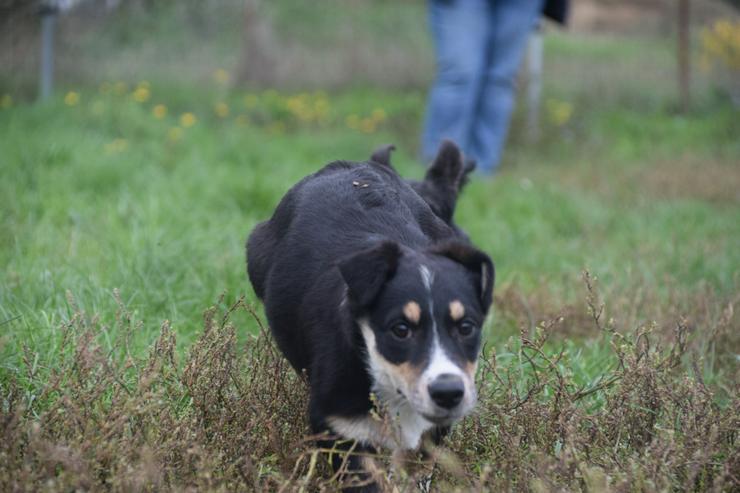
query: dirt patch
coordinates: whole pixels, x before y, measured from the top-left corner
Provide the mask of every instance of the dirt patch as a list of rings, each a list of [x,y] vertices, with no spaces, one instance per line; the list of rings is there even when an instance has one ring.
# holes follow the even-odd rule
[[[690,350],[702,351],[711,346],[713,357],[721,359],[717,364],[730,363],[740,351],[740,331],[734,329],[740,327],[740,294],[721,296],[709,284],[701,284],[690,290],[681,289],[669,280],[663,280],[663,295],[646,288],[644,280],[637,278],[630,283],[630,287],[608,294],[605,301],[599,296],[594,297],[585,282],[575,283],[564,291],[579,293],[574,303],[548,290],[546,281],[533,289],[525,290],[516,284],[510,284],[499,288],[495,296],[495,317],[513,325],[523,334],[532,336],[540,326],[547,325],[552,339],[576,338],[581,339],[592,339],[600,337],[600,330],[594,319],[594,314],[589,302],[601,310],[601,315],[617,331],[628,333],[648,324],[652,335],[661,344],[675,343],[675,328],[680,325],[685,326],[693,335],[688,342]],[[592,284],[599,282],[589,279]]]
[[[612,200],[633,200],[639,195],[651,199],[674,200],[694,200],[703,201],[716,205],[724,205],[735,206],[740,204],[740,163],[718,158],[686,155],[672,160],[662,159],[639,164],[617,174],[604,167],[603,163],[592,163],[566,169],[562,168],[552,171],[550,179],[577,193],[587,192]],[[548,170],[542,172],[547,174]]]
[[[547,289],[547,283],[543,282],[537,287],[531,290],[523,290],[520,286],[513,284],[499,288],[494,298],[494,316],[512,322],[522,333],[531,334],[545,321],[550,321],[552,335],[556,337],[593,337],[598,335],[591,316],[588,314],[586,305],[582,303],[570,303],[555,296]]]
[[[642,170],[634,177],[634,181],[643,193],[652,197],[671,199],[695,199],[715,203],[740,204],[740,166],[736,163],[722,163],[709,159],[700,159],[693,157],[686,157],[678,160],[657,162]]]

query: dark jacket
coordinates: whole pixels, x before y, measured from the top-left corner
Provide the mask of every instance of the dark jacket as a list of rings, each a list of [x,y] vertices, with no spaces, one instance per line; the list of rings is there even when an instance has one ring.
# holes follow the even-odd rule
[[[566,22],[569,11],[569,0],[545,0],[543,10],[543,14],[547,17],[561,24],[565,24]]]

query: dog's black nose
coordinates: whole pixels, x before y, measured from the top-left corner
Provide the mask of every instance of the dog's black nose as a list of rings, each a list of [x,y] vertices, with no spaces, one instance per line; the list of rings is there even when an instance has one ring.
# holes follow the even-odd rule
[[[428,387],[429,394],[434,402],[442,408],[451,409],[460,403],[464,394],[464,384],[462,380],[459,376],[452,374],[442,374],[435,379]]]

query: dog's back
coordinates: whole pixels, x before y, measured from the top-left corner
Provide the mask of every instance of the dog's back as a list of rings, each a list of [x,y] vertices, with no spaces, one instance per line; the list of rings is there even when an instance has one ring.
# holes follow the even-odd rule
[[[271,219],[258,225],[250,236],[247,245],[248,274],[258,297],[265,300],[266,312],[278,344],[296,370],[309,369],[311,365],[310,336],[300,322],[306,318],[299,316],[307,293],[316,291],[314,284],[323,283],[318,291],[327,291],[327,297],[332,299],[331,291],[343,287],[338,272],[332,268],[339,259],[387,239],[412,248],[423,248],[459,234],[436,215],[425,201],[389,166],[371,161],[361,163],[336,162],[305,178],[293,187],[281,201]]]

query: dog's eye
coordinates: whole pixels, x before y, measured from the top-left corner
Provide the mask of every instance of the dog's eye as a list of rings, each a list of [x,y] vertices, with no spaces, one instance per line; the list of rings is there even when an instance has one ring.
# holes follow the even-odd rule
[[[459,325],[458,330],[459,334],[464,337],[470,336],[476,330],[476,326],[473,322],[468,320],[465,320]]]
[[[401,340],[408,339],[412,334],[410,327],[404,323],[398,323],[391,328],[391,331],[395,337]]]

